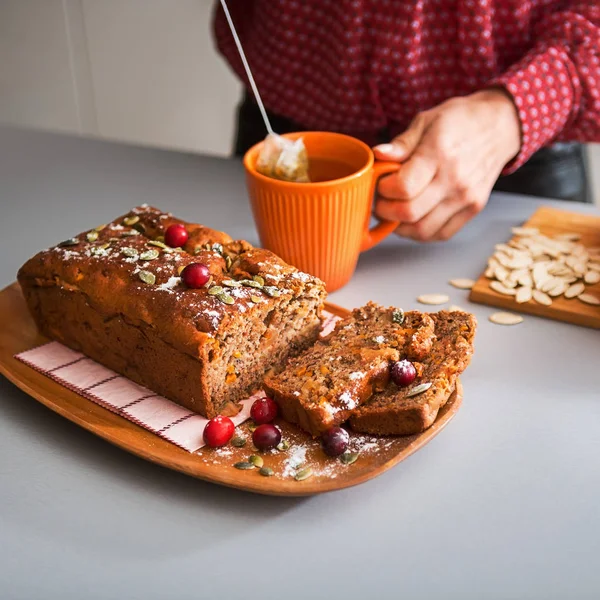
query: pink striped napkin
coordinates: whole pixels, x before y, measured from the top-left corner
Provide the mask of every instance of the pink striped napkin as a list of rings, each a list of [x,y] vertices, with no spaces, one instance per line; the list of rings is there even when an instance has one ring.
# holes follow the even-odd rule
[[[105,367],[82,354],[67,347],[55,340],[16,355],[15,358],[67,388],[105,408],[139,425],[185,450],[193,452],[204,446],[203,433],[207,419],[143,387]],[[249,418],[251,405],[256,399],[265,396],[262,391],[240,402],[242,409],[232,420],[237,426]],[[332,331],[339,317],[326,312],[321,333],[322,337]]]

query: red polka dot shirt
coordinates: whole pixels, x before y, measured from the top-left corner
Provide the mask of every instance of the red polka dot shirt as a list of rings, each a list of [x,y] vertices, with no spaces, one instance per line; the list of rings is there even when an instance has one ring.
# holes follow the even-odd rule
[[[504,170],[505,175],[517,169],[539,148],[556,141],[600,141],[600,0],[228,0],[228,6],[264,102],[269,109],[311,129],[344,131],[374,145],[378,132],[387,127],[392,137],[405,129],[418,111],[426,110],[453,96],[461,96],[492,85],[501,85],[511,94],[518,109],[523,134],[520,153]],[[217,4],[214,25],[217,47],[239,77],[246,82],[242,65],[222,10]]]

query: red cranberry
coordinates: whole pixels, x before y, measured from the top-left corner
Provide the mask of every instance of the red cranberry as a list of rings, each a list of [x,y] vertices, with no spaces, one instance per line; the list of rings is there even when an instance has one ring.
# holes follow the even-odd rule
[[[165,240],[165,244],[171,247],[175,248],[182,247],[187,241],[189,236],[183,224],[172,224],[166,229],[164,236]]]
[[[277,427],[271,424],[262,424],[257,427],[252,436],[253,442],[257,449],[262,450],[267,450],[275,447],[281,442],[281,432]]]
[[[210,273],[209,269],[206,265],[199,263],[192,263],[184,268],[181,274],[181,277],[184,283],[188,288],[197,289],[202,287],[210,280]]]
[[[411,384],[416,377],[417,373],[413,364],[406,359],[393,363],[391,370],[391,380],[399,387],[405,387]]]
[[[234,434],[235,426],[230,418],[223,416],[218,416],[211,419],[206,425],[203,434],[203,438],[206,444],[211,447],[219,447],[227,444]]]
[[[334,457],[340,456],[342,454],[347,450],[349,441],[349,435],[347,431],[340,427],[333,427],[322,434],[321,439],[322,448],[327,455]]]
[[[263,424],[272,422],[277,417],[278,411],[278,406],[274,400],[268,397],[264,397],[256,400],[252,405],[250,415],[256,424]]]

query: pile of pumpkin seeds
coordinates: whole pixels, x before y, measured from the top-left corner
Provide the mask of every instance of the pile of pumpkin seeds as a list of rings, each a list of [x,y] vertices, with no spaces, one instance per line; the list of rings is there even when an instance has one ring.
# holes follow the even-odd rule
[[[496,244],[494,253],[488,260],[485,276],[490,280],[489,287],[500,294],[514,297],[515,302],[519,304],[533,301],[541,305],[548,306],[552,305],[553,299],[563,296],[568,299],[576,299],[587,304],[600,306],[600,296],[588,292],[586,286],[600,283],[600,247],[586,247],[579,242],[580,236],[574,233],[560,234],[553,237],[541,234],[538,229],[532,228],[516,227],[511,230],[514,236],[508,243]]]

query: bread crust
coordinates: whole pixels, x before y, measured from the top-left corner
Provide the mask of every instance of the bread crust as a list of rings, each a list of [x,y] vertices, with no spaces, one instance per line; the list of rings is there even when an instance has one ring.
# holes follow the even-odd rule
[[[262,375],[257,368],[257,360],[279,367],[290,355],[305,348],[318,337],[325,294],[323,282],[292,267],[270,252],[201,225],[186,223],[156,208],[143,205],[119,217],[104,227],[85,231],[69,241],[39,252],[20,268],[17,277],[32,316],[43,334],[83,353],[117,372],[202,415],[212,417],[260,387]],[[234,301],[227,305],[205,289],[189,289],[181,282],[180,271],[187,265],[196,262],[207,264],[212,276],[212,285],[220,285]],[[160,245],[167,227],[174,223],[183,223],[189,233],[189,240],[182,249],[171,249]],[[223,281],[251,280],[256,275],[263,279],[264,289],[242,285],[228,288]],[[144,272],[150,272],[155,280],[149,283],[142,280]],[[242,356],[236,357],[235,343],[240,345]],[[229,377],[230,384],[220,380]]]

